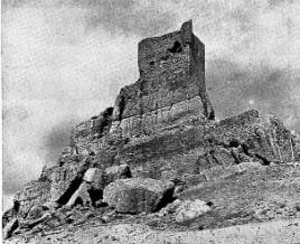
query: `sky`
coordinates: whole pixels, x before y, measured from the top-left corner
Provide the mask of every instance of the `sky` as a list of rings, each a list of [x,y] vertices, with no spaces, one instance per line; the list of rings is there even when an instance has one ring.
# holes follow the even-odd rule
[[[293,130],[300,133],[300,1],[290,0],[113,0],[2,0],[2,73],[3,173],[3,208],[7,209],[11,203],[13,195],[27,182],[38,177],[44,165],[53,165],[64,146],[68,144],[71,130],[78,123],[100,113],[105,108],[112,105],[121,87],[134,82],[138,79],[137,54],[137,44],[143,38],[161,35],[179,29],[183,22],[192,19],[194,26],[194,33],[206,44],[206,77],[207,89],[218,119],[224,118],[251,108],[256,108],[266,113],[273,113],[283,120],[286,125]]]

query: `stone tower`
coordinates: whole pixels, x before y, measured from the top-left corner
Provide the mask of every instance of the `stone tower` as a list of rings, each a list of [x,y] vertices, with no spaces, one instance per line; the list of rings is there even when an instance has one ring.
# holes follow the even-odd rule
[[[138,61],[140,76],[139,80],[135,83],[121,89],[120,93],[115,102],[113,117],[113,123],[111,131],[121,131],[122,135],[132,136],[154,129],[156,130],[172,124],[181,123],[185,121],[190,120],[192,116],[198,119],[214,119],[214,112],[207,95],[205,83],[205,45],[193,34],[192,27],[192,20],[184,23],[179,31],[173,32],[159,37],[147,38],[141,41],[138,46]]]

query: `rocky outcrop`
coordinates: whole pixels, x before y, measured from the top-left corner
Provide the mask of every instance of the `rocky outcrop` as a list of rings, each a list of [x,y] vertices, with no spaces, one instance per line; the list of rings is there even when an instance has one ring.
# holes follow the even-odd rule
[[[276,117],[263,115],[254,109],[218,122],[214,120],[214,111],[207,95],[205,81],[205,46],[193,33],[191,20],[182,25],[181,30],[158,37],[144,39],[139,43],[138,58],[140,77],[136,83],[123,87],[115,101],[115,105],[106,109],[98,115],[77,125],[71,135],[70,144],[64,148],[55,166],[43,169],[39,179],[28,183],[15,197],[14,207],[3,215],[3,224],[10,236],[19,226],[27,226],[24,230],[37,227],[43,222],[47,228],[71,221],[73,217],[57,217],[55,213],[63,212],[64,208],[76,209],[78,205],[90,209],[101,207],[104,201],[121,213],[154,212],[173,199],[172,195],[176,184],[176,196],[181,188],[189,187],[203,181],[208,181],[212,178],[225,178],[229,175],[242,173],[244,165],[264,165],[300,161],[299,138],[290,132]],[[200,210],[190,211],[186,209],[187,218],[203,214]],[[195,205],[187,204],[188,209]]]
[[[27,218],[33,217],[35,210],[37,206],[42,206],[50,198],[50,194],[51,182],[47,180],[40,179],[36,181],[32,181],[25,185],[23,189],[15,195],[15,200],[14,198],[15,204],[13,205],[18,205],[17,209],[15,213],[22,218]]]
[[[144,177],[161,178],[164,171],[175,170],[181,177],[184,174],[199,174],[204,170],[219,165],[227,166],[244,162],[258,161],[264,164],[268,164],[272,162],[290,162],[299,160],[300,156],[299,143],[294,135],[274,116],[267,116],[260,113],[256,110],[249,110],[237,116],[231,117],[218,122],[200,123],[188,122],[154,134],[129,141],[118,150],[112,153],[115,162],[127,163],[131,168],[134,177]]]
[[[97,168],[90,168],[84,173],[83,181],[76,191],[75,191],[66,204],[66,206],[73,206],[77,204],[80,204],[84,206],[95,206],[97,201],[102,199],[103,191],[104,187],[114,181],[120,179],[131,178],[131,173],[129,167],[126,165],[122,165],[120,166],[116,166],[110,167],[104,170]]]
[[[139,43],[138,60],[140,75],[140,79],[134,84],[122,88],[114,106],[112,132],[116,131],[120,131],[123,136],[134,136],[145,133],[151,129],[157,129],[161,127],[181,121],[182,122],[188,120],[192,117],[196,117],[199,119],[214,119],[214,113],[206,92],[205,81],[205,48],[203,43],[193,34],[192,27],[192,22],[188,21],[182,25],[181,30],[159,37],[149,38],[145,39]]]
[[[113,109],[112,107],[108,107],[101,113],[97,116],[93,116],[90,120],[85,121],[76,126],[72,134],[71,140],[74,148],[77,143],[77,147],[85,142],[90,142],[94,140],[94,139],[98,139],[104,136],[109,130],[111,126],[112,119]],[[77,149],[80,150],[80,148]]]
[[[114,207],[118,212],[125,213],[130,213],[135,214],[143,212],[149,213],[158,210],[173,200],[173,196],[174,184],[168,181],[163,181],[147,178],[134,178],[128,179],[118,180],[114,182],[107,186],[104,190],[103,201]]]
[[[299,143],[294,135],[283,124],[279,119],[272,115],[264,115],[255,110],[250,110],[239,115],[225,119],[218,123],[207,124],[205,139],[208,143],[205,152],[204,158],[201,158],[199,163],[206,166],[208,162],[224,161],[224,163],[228,163],[228,158],[233,158],[236,163],[247,161],[257,160],[264,164],[268,164],[271,162],[292,162],[300,159]],[[221,155],[220,148],[227,152],[227,155],[223,154],[224,156]]]
[[[79,162],[65,165],[58,167],[54,167],[52,172],[49,177],[50,177],[51,181],[50,195],[49,202],[56,202],[60,205],[66,204],[70,198],[80,185],[82,181],[84,174],[89,166],[89,162],[86,160],[84,160]]]

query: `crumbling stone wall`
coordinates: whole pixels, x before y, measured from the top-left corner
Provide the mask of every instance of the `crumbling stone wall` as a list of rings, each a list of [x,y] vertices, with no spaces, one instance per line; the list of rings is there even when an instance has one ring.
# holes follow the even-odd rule
[[[121,89],[120,93],[115,102],[113,117],[113,125],[111,131],[115,131],[120,129],[123,135],[130,136],[141,134],[145,129],[162,127],[171,123],[189,120],[192,116],[196,116],[200,119],[214,119],[214,113],[206,93],[205,80],[205,49],[204,44],[192,33],[192,21],[182,24],[181,30],[158,37],[144,39],[139,43],[138,60],[140,75],[140,79],[135,83]]]
[[[191,185],[210,169],[217,166],[225,167],[246,162],[257,161],[262,164],[279,163],[293,163],[300,160],[300,148],[299,137],[290,132],[275,116],[264,116],[254,109],[218,122],[214,120],[214,113],[206,92],[205,81],[205,45],[192,33],[192,22],[183,23],[181,30],[160,37],[148,38],[139,43],[139,60],[140,79],[134,84],[122,88],[113,108],[108,108],[98,115],[76,126],[71,136],[70,145],[64,149],[55,166],[43,169],[40,178],[25,185],[21,191],[15,195],[15,206],[3,215],[3,224],[14,230],[23,220],[36,219],[30,226],[34,226],[46,217],[40,213],[67,205],[74,206],[78,203],[96,206],[102,198],[103,188],[115,180],[134,177],[162,179],[169,178],[182,181]]]

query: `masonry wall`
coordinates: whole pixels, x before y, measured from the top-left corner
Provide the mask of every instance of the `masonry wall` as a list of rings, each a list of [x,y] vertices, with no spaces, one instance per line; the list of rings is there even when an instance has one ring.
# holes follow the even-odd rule
[[[196,116],[202,119],[208,118],[213,111],[206,94],[205,81],[205,48],[203,43],[192,33],[192,22],[185,22],[179,31],[173,32],[160,37],[148,38],[143,40],[139,43],[138,60],[140,75],[140,79],[134,84],[122,88],[119,95],[116,100],[113,118],[114,121],[112,130],[119,129],[125,134],[135,135],[147,128],[167,125],[176,121],[184,121]]]

